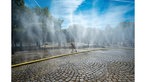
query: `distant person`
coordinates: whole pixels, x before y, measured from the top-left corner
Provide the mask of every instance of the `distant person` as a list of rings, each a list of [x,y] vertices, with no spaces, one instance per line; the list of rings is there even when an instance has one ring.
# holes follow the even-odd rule
[[[71,43],[72,53],[75,49],[75,52],[77,52],[75,44],[72,42]]]

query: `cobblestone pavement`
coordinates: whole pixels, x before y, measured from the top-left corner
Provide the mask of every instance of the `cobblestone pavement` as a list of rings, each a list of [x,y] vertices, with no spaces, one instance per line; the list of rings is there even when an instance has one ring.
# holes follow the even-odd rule
[[[116,50],[112,49],[110,50],[100,51],[96,51],[85,53],[78,54],[64,57],[62,57],[41,62],[36,63],[18,67],[12,68],[12,82],[134,82],[134,50],[115,49]]]
[[[38,59],[49,57],[56,55],[64,54],[68,54],[72,53],[72,49],[47,49],[45,50],[39,50],[25,51],[21,51],[17,52],[13,55],[12,56],[12,64],[16,64],[25,62]],[[77,49],[78,53],[79,52],[87,50],[91,50],[96,49],[98,48],[93,48],[87,49],[89,48],[85,48],[83,49]]]

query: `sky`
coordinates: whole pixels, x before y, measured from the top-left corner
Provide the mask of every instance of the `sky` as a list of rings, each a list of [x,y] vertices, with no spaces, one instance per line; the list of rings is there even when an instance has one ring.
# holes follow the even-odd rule
[[[103,28],[110,24],[111,27],[115,27],[121,22],[134,22],[134,14],[135,10],[134,10],[135,5],[134,0],[24,0],[26,6],[31,8],[37,6],[44,8],[42,7],[48,7],[49,10],[54,17],[59,18],[64,20],[63,25],[62,23],[62,28],[67,28],[71,25],[74,24],[78,24],[86,27],[97,28]]]

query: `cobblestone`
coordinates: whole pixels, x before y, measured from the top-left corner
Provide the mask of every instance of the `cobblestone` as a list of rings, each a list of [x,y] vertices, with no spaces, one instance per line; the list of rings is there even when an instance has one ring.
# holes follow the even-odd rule
[[[76,55],[68,56],[54,59],[36,63],[18,67],[14,68],[12,68],[12,82],[134,82],[134,51],[132,50],[109,50],[105,51],[99,51],[84,53]]]

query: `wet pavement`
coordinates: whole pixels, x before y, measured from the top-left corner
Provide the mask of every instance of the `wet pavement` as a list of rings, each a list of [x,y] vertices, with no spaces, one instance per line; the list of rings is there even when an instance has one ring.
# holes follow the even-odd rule
[[[12,68],[12,82],[134,82],[134,50],[132,49],[127,49],[129,50],[123,49],[110,49],[108,50],[102,50],[89,52],[72,55],[58,58],[53,59],[35,63],[22,66],[18,67]]]

